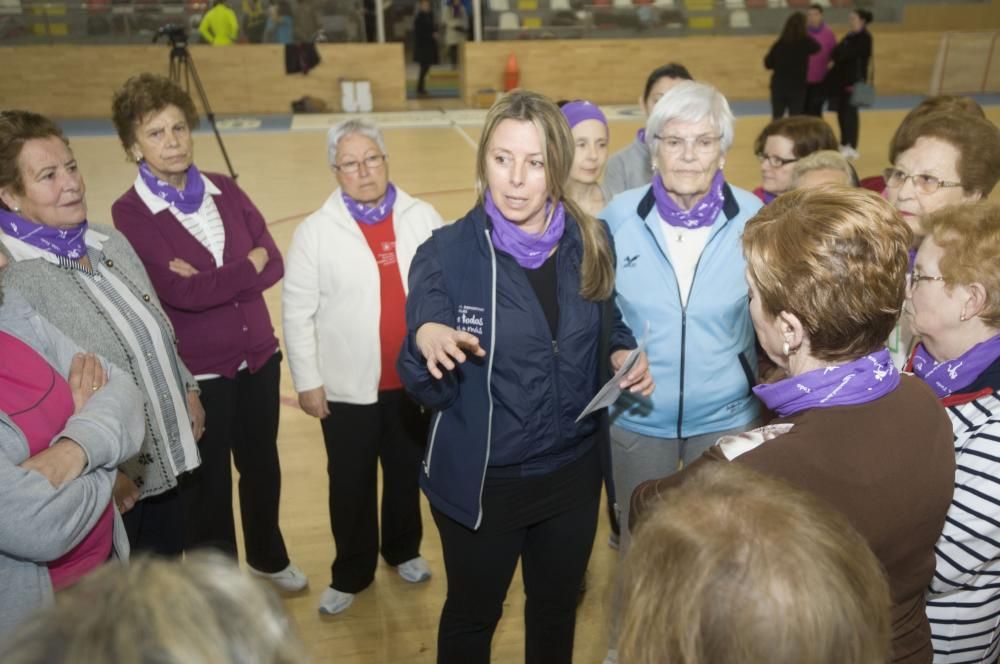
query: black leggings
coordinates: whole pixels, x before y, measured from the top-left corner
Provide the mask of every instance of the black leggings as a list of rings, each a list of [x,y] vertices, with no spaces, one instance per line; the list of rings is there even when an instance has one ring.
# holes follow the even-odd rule
[[[803,114],[805,106],[806,96],[806,90],[803,88],[793,91],[771,91],[772,119],[778,119],[784,117],[786,110],[789,116],[794,116]]]
[[[859,113],[858,108],[850,103],[851,95],[851,91],[843,91],[839,96],[837,103],[837,115],[841,136],[839,144],[857,148],[859,139]]]
[[[431,63],[420,63],[419,76],[418,80],[417,91],[421,93],[426,93],[426,77],[431,67]]]
[[[522,490],[508,486],[495,492],[488,479],[483,498],[484,522],[478,531],[470,530],[436,509],[432,512],[440,534],[448,582],[448,592],[440,623],[438,638],[438,664],[489,664],[492,637],[503,610],[503,603],[517,564],[520,558],[525,592],[525,663],[530,664],[570,664],[572,659],[577,599],[595,536],[600,499],[600,478],[599,459],[596,454],[590,454],[574,464],[569,481],[550,483],[548,499],[561,503],[559,493],[574,498],[555,513],[523,525],[491,527],[488,514],[502,511],[506,514],[531,513],[539,493],[532,489]],[[545,482],[545,477],[519,481],[531,483]]]

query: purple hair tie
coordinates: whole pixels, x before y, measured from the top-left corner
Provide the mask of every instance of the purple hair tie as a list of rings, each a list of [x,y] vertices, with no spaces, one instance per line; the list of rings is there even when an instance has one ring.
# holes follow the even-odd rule
[[[582,122],[588,120],[597,120],[606,127],[609,125],[605,116],[598,106],[588,101],[582,101],[578,100],[564,104],[561,108],[562,113],[566,118],[571,129]]]

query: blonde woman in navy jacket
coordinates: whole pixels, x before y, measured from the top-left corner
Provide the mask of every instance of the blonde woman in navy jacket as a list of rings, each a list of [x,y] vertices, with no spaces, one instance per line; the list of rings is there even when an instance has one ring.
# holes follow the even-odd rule
[[[613,303],[613,251],[605,227],[565,198],[563,188],[573,161],[574,144],[566,121],[554,103],[534,93],[519,90],[503,98],[488,113],[477,156],[480,202],[461,221],[437,231],[419,248],[411,266],[407,316],[408,334],[398,365],[406,388],[434,412],[421,477],[441,538],[449,588],[438,635],[438,663],[482,664],[490,661],[490,644],[516,564],[521,560],[526,594],[526,661],[550,664],[571,663],[577,596],[595,535],[602,480],[602,451],[606,451],[606,419],[598,413],[576,420],[610,370],[621,365],[635,342]],[[648,396],[653,388],[643,355],[621,383],[623,387]]]

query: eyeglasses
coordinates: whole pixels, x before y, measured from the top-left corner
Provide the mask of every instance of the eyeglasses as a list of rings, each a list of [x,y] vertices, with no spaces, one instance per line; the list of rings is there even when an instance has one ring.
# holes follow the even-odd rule
[[[771,155],[761,152],[756,154],[758,161],[769,164],[772,168],[779,168],[791,163],[799,161],[799,159],[797,158],[788,159],[779,157],[775,155]]]
[[[918,270],[914,269],[906,275],[906,286],[908,290],[913,290],[923,281],[945,281],[945,276],[930,276],[921,274]]]
[[[926,174],[917,174],[909,175],[899,169],[893,168],[887,168],[884,172],[886,186],[893,189],[902,187],[906,181],[912,179],[914,187],[923,194],[932,194],[942,187],[957,187],[962,186],[962,182],[950,182],[941,180],[934,176]]]
[[[353,174],[358,172],[362,164],[369,170],[374,170],[380,168],[387,158],[385,154],[381,155],[373,155],[365,158],[361,161],[350,161],[339,164],[334,164],[333,168],[343,173],[349,174]]]
[[[721,136],[717,136],[705,135],[692,138],[686,138],[675,136],[660,136],[654,134],[654,137],[660,141],[660,146],[666,153],[675,155],[685,152],[686,146],[690,145],[695,153],[704,155],[713,153],[719,144]]]

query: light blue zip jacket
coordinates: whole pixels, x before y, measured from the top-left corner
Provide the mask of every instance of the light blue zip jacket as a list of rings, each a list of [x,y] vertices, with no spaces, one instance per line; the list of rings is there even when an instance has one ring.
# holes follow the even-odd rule
[[[599,216],[609,224],[617,251],[616,279],[617,301],[627,325],[638,334],[648,320],[650,327],[646,350],[656,387],[651,400],[633,401],[625,394],[610,413],[613,425],[647,436],[663,438],[683,438],[736,428],[751,422],[759,414],[759,405],[751,390],[755,383],[756,367],[755,335],[750,317],[741,238],[746,223],[763,205],[751,192],[724,185],[724,204],[698,261],[686,306],[682,306],[679,287],[662,232],[651,185],[620,193]]]

